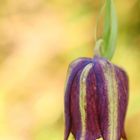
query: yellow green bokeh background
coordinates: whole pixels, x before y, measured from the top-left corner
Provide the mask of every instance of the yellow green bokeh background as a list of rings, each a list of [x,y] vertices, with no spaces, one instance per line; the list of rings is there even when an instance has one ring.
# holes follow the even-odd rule
[[[0,0],[0,140],[63,140],[64,126],[63,107],[64,109],[64,85],[68,64],[75,59],[82,56],[93,57],[94,51],[95,38],[94,34],[96,25],[96,21],[102,1],[94,0]],[[140,0],[116,0],[117,11],[119,27],[117,48],[114,56],[112,62],[124,68],[127,72],[129,76],[130,89],[129,104],[126,121],[126,132],[129,140],[140,140]],[[99,28],[99,32],[101,33],[103,27]]]

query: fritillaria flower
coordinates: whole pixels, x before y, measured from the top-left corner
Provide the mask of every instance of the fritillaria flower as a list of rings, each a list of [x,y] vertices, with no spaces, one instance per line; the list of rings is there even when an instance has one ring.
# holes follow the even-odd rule
[[[121,138],[126,140],[126,137],[124,127],[124,122],[126,114],[127,107],[128,101],[128,78],[124,70],[113,64],[108,60],[104,58],[99,56],[95,56],[94,59],[86,58],[80,58],[72,62],[69,67],[66,85],[65,94],[65,135],[64,140],[68,140],[69,135],[71,132],[76,140],[95,140],[99,139],[108,140],[120,140]]]

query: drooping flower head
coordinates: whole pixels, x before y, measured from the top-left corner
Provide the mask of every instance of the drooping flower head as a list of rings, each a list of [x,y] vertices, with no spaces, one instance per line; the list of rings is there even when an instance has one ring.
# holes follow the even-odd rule
[[[126,140],[126,137],[124,128],[124,124],[126,113],[128,101],[128,78],[124,70],[123,70],[106,59],[95,55],[94,59],[86,58],[80,58],[72,62],[69,67],[68,72],[66,83],[65,94],[65,133],[64,140],[68,140],[69,135],[71,132],[76,140],[95,140],[101,138],[104,140],[119,140],[122,138]]]

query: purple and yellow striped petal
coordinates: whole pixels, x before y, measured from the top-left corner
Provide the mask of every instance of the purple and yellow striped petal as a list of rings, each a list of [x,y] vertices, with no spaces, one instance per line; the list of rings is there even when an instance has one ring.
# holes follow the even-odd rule
[[[119,118],[118,123],[118,132],[119,138],[123,138],[123,139],[127,140],[124,128],[124,123],[126,115],[126,112],[128,104],[128,91],[129,93],[128,89],[129,91],[128,86],[128,77],[125,72],[121,69],[117,67],[115,68],[116,72],[116,77],[118,85],[118,96],[119,100],[118,103],[119,101],[118,112],[119,110],[118,114]]]
[[[97,107],[98,117],[99,121],[100,129],[103,139],[104,139],[108,136],[105,135],[107,135],[108,119],[108,101],[107,92],[107,88],[105,80],[104,72],[102,66],[102,61],[104,62],[105,60],[104,59],[96,58],[94,60],[94,70],[96,78],[96,86],[97,90],[96,88],[97,103]]]
[[[118,123],[118,93],[117,84],[116,80],[115,73],[113,65],[111,65],[111,64],[104,61],[102,61],[102,67],[104,75],[105,81],[106,90],[106,94],[108,102],[107,106],[108,114],[108,120],[107,124],[108,126],[106,132],[105,138],[103,139],[108,140],[118,140],[117,131],[118,125],[117,121]]]
[[[82,72],[80,76],[80,88],[79,86],[80,90],[80,92],[79,99],[80,97],[79,104],[80,108],[81,122],[81,126],[82,128],[81,133],[80,140],[85,140],[86,136],[86,126],[87,128],[86,124],[86,120],[87,116],[86,117],[87,113],[86,115],[87,102],[86,98],[87,90],[87,86],[86,82],[87,84],[87,79],[89,72],[93,65],[91,62],[90,64],[86,65]]]
[[[70,101],[71,107],[71,122],[72,128],[71,126],[71,131],[74,136],[76,140],[88,140],[90,139],[95,140],[101,136],[98,120],[96,106],[96,100],[94,95],[96,95],[95,93],[96,91],[95,74],[93,74],[93,63],[90,63],[88,64],[76,74],[75,78],[74,78],[71,90],[71,103]],[[93,80],[92,81],[92,82],[89,81]]]
[[[95,60],[96,65],[95,68],[96,77],[98,85],[97,89],[99,104],[98,110],[101,129],[102,135],[104,140],[120,140],[122,136],[122,138],[126,139],[124,132],[124,120],[126,112],[127,107],[128,95],[128,87],[127,80],[128,82],[125,72],[122,73],[122,71],[120,68],[116,68],[116,66],[115,66],[108,61],[104,59],[101,59],[97,58],[97,60]],[[102,87],[99,86],[102,85]],[[100,89],[102,88],[103,90]],[[100,75],[99,73],[100,71]]]
[[[78,71],[88,64],[89,63],[91,62],[91,59],[87,58],[80,58],[74,61],[69,65],[69,69],[68,70],[66,82],[65,89],[65,101],[64,105],[65,111],[65,132],[64,136],[65,134],[64,138],[65,136],[64,140],[67,140],[71,129],[71,121],[70,106],[70,100],[71,86],[73,82],[73,80]]]
[[[86,81],[86,140],[96,140],[100,138],[101,137],[101,133],[99,123],[97,108],[98,103],[97,100],[97,86],[95,74],[94,69],[94,64],[93,62],[93,66],[88,75]]]

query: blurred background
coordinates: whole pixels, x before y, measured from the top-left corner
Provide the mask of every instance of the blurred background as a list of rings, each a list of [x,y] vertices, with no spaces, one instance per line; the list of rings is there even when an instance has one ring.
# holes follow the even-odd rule
[[[102,1],[94,0],[15,0],[0,0],[0,140],[63,140],[64,120],[63,110],[64,86],[67,68],[69,63],[76,58],[82,56],[93,57],[94,52],[93,52],[95,41],[94,33],[95,31],[96,21]],[[130,95],[129,104],[126,121],[126,129],[128,140],[138,140],[140,137],[140,0],[116,0],[116,4],[119,24],[119,33],[117,47],[115,54],[112,61],[126,70],[129,76],[130,84]]]

